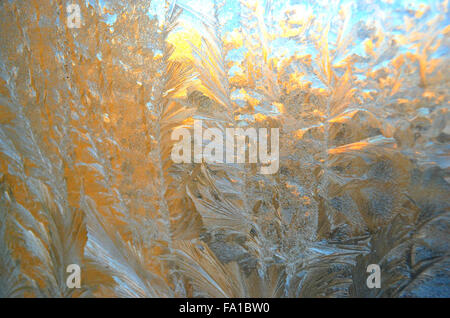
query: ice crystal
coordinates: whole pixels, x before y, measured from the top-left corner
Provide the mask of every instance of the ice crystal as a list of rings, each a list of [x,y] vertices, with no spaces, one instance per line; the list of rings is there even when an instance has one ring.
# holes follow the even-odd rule
[[[72,1],[80,10],[80,26],[74,28],[65,1],[9,1],[0,2],[0,297],[434,297],[449,297],[449,167],[449,11],[448,1],[396,1],[373,0],[351,1],[144,0]],[[204,126],[224,133],[230,127],[280,128],[279,170],[274,174],[260,175],[258,163],[174,163],[170,156],[174,142],[170,134],[179,127],[193,130],[194,120],[202,120]],[[381,288],[367,288],[368,265],[377,263],[381,269]],[[68,287],[66,267],[77,263],[81,269],[81,288]]]

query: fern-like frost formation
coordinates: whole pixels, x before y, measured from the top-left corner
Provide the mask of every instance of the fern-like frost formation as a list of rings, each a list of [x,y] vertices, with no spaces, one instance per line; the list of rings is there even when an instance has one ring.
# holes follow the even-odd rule
[[[330,1],[212,0],[102,0],[72,1],[75,6],[68,9],[64,0],[0,1],[0,297],[450,297],[449,219],[450,143],[449,83],[450,7],[448,1],[357,0]],[[174,162],[171,155],[177,141],[172,138],[173,130],[185,129],[194,136],[194,123],[201,121],[203,128],[225,136],[228,128],[279,129],[279,166],[275,173],[261,174],[261,162]],[[367,267],[374,263],[381,268],[379,288],[369,288]],[[68,283],[70,264],[78,264],[81,276],[79,289]],[[206,147],[210,141],[202,139],[199,146]]]

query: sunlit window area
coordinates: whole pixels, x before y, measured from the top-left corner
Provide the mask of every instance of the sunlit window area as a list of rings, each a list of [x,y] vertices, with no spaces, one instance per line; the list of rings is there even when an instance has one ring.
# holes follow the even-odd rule
[[[0,298],[71,298],[76,297],[127,298],[347,298],[450,297],[450,112],[450,11],[448,0],[283,0],[2,0],[0,10]]]

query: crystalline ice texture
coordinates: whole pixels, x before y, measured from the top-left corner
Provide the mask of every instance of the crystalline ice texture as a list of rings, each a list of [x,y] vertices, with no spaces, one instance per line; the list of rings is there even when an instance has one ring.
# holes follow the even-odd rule
[[[387,297],[449,297],[449,135],[449,41],[448,8],[445,1],[306,1],[297,2],[253,0],[167,1],[75,1],[67,8],[64,1],[9,1],[0,2],[0,297]],[[262,161],[235,163],[239,141],[225,137],[230,128],[255,129],[279,128],[279,167],[274,173],[260,174]],[[224,153],[232,153],[221,163],[212,163],[204,159],[175,163],[171,152],[180,140],[172,139],[174,129],[184,129],[186,136],[194,136],[194,122],[202,122],[202,128],[223,138]],[[381,268],[379,289],[367,284],[368,268]],[[215,141],[202,135],[192,145],[193,154]],[[78,269],[81,273],[80,288],[74,288]],[[253,147],[241,136],[245,149]]]

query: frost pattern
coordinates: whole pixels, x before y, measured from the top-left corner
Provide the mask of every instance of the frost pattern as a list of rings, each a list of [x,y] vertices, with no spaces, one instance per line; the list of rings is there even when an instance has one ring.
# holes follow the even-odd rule
[[[449,297],[449,166],[449,1],[294,1],[247,0],[173,1],[124,0],[78,1],[83,19],[79,29],[67,28],[65,1],[9,1],[0,2],[0,297]],[[280,168],[275,175],[259,175],[257,164],[174,164],[170,158],[172,130],[178,127],[193,129],[193,120],[201,118],[204,126],[225,132],[226,127],[278,127],[280,131]],[[66,266],[79,263],[83,275],[80,290],[66,287]],[[367,289],[367,265],[380,264],[382,271],[381,289]]]

